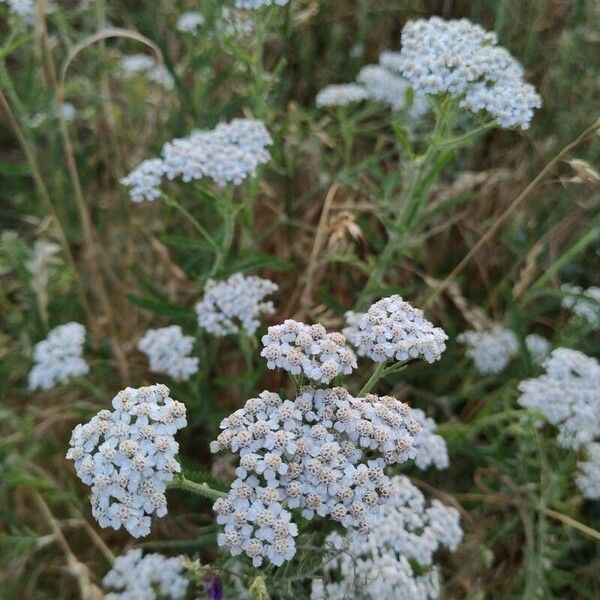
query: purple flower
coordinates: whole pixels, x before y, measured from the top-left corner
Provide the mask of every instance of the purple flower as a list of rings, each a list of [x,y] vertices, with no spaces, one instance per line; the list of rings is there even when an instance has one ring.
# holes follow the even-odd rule
[[[223,600],[224,594],[223,585],[219,577],[215,577],[206,583],[205,581],[205,589],[211,600]]]

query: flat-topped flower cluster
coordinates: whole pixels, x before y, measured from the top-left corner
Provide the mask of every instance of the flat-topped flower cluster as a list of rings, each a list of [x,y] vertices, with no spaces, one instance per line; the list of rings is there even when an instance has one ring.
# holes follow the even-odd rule
[[[309,325],[289,319],[282,324],[269,327],[266,335],[262,337],[262,343],[264,347],[261,354],[267,361],[267,365],[269,369],[280,368],[294,375],[302,374],[312,380],[327,384],[338,375],[346,375],[352,372],[357,366],[356,358],[353,351],[346,345],[346,338],[339,332],[328,333],[321,324]]]
[[[460,105],[474,112],[485,111],[496,120],[501,127],[507,128],[511,127],[528,128],[535,109],[541,107],[541,99],[531,84],[525,82],[523,68],[507,50],[497,45],[496,35],[465,19],[447,20],[437,17],[407,22],[402,31],[402,46],[400,52],[385,52],[380,58],[380,64],[399,73],[407,79],[416,93],[429,94],[450,94],[460,99]]]
[[[221,187],[229,183],[240,185],[246,178],[254,176],[258,167],[271,159],[267,148],[272,142],[272,138],[262,121],[238,118],[228,123],[221,123],[209,131],[197,131],[186,137],[172,140],[163,146],[160,159],[156,158],[144,161],[120,182],[130,189],[130,195],[133,201],[153,200],[160,196],[159,186],[164,176],[171,180],[178,178],[185,182],[206,178],[210,178]]]
[[[440,593],[439,571],[433,564],[433,554],[442,547],[454,552],[463,538],[459,512],[435,499],[428,506],[423,495],[406,477],[397,476],[392,479],[392,500],[373,519],[371,530],[366,536],[351,532],[345,535],[334,532],[328,535],[326,543],[335,555],[324,564],[322,577],[312,581],[311,600],[343,600],[349,598],[396,598],[406,600],[438,600]]]
[[[569,309],[575,314],[584,320],[592,329],[596,330],[600,329],[600,287],[593,286],[586,289],[579,286],[565,284],[561,287],[561,291],[566,294],[563,298],[562,302],[562,306]]]
[[[420,430],[415,436],[413,442],[415,450],[414,463],[421,470],[425,470],[432,466],[439,470],[448,468],[449,464],[449,458],[447,446],[445,440],[439,435],[435,433],[437,425],[433,419],[429,417],[420,409],[412,409],[412,417],[420,426]]]
[[[508,365],[511,359],[519,351],[519,340],[515,332],[501,325],[496,325],[486,330],[478,331],[468,330],[457,336],[457,341],[466,344],[466,355],[473,361],[478,372],[482,374],[497,374],[502,372]],[[525,337],[524,343],[534,363],[540,364],[544,361],[550,352],[551,346],[550,342],[542,336],[535,334],[530,334]]]
[[[519,405],[540,410],[548,421],[557,427],[559,432],[557,440],[561,446],[575,450],[584,450],[587,454],[587,460],[580,463],[581,473],[576,481],[585,497],[600,499],[600,453],[598,449],[600,441],[600,365],[597,360],[578,351],[566,348],[559,348],[554,350],[545,364],[546,373],[537,378],[524,381],[519,385],[520,392]]]
[[[235,273],[225,280],[221,281],[208,280],[205,286],[203,299],[195,306],[198,319],[198,324],[201,328],[214,335],[223,336],[244,332],[250,335],[254,334],[260,324],[260,317],[271,315],[275,310],[272,302],[264,299],[269,295],[278,290],[278,285],[269,280],[254,276],[245,276],[240,273]]]
[[[138,342],[138,349],[148,356],[151,370],[158,373],[164,373],[179,381],[185,381],[198,371],[199,358],[189,356],[194,344],[194,338],[183,334],[181,327],[176,325],[148,330]]]
[[[158,62],[150,55],[141,53],[137,54],[124,55],[121,60],[121,70],[129,77],[144,75],[149,81],[159,84],[167,90],[173,90],[175,83],[173,77],[164,64]]]
[[[50,331],[46,339],[36,344],[33,354],[34,365],[29,374],[29,390],[50,389],[58,384],[64,384],[71,378],[84,375],[89,372],[89,367],[83,356],[83,348],[85,341],[86,331],[84,326],[75,322],[70,322],[56,327]]]
[[[228,548],[234,556],[245,552],[257,567],[265,560],[279,566],[294,555],[297,527],[292,521],[291,509],[300,509],[304,518],[326,517],[366,534],[379,508],[392,498],[392,487],[384,466],[401,463],[415,456],[413,441],[420,428],[409,406],[393,398],[368,395],[364,398],[354,398],[344,388],[315,389],[305,387],[294,400],[282,400],[278,393],[264,392],[220,423],[222,431],[210,447],[213,452],[227,449],[240,455],[239,467],[227,498],[217,500],[214,507],[223,530],[218,539],[219,544]]]
[[[423,116],[430,108],[425,94],[414,93],[408,81],[397,73],[390,70],[381,63],[363,66],[354,83],[330,84],[320,90],[315,99],[315,103],[317,107],[345,106],[364,101],[370,100],[384,104],[396,111],[406,110],[410,119],[415,120]]]
[[[180,600],[185,596],[189,582],[183,573],[183,557],[175,557],[169,558],[157,553],[142,555],[142,549],[132,549],[123,555],[117,557],[111,569],[103,579],[103,586],[119,591],[112,591],[104,596],[104,600],[157,600],[161,599]]]
[[[422,311],[414,308],[397,295],[393,295],[377,302],[370,307],[366,313],[346,312],[347,327],[342,332],[356,348],[359,356],[366,356],[378,363],[393,360],[401,362],[420,357],[431,363],[439,359],[445,348],[445,343],[448,337],[442,329],[434,326],[424,318]]]
[[[86,424],[75,426],[66,457],[74,462],[77,475],[91,490],[92,513],[102,527],[111,527],[116,530],[123,526],[133,537],[146,536],[150,531],[151,515],[164,516],[167,512],[165,492],[167,485],[180,470],[180,466],[175,457],[178,451],[178,444],[174,438],[175,433],[186,425],[186,405],[169,398],[169,388],[159,384],[136,389],[127,388],[118,393],[112,401],[113,411],[102,410]]]

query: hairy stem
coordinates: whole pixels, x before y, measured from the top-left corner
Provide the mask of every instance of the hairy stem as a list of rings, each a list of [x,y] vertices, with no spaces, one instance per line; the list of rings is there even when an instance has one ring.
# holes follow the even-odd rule
[[[359,397],[363,397],[370,392],[373,388],[378,382],[385,374],[386,370],[386,362],[381,362],[383,363],[379,363],[370,377],[364,385],[358,394]]]
[[[226,493],[213,489],[206,483],[196,483],[182,476],[178,476],[169,483],[167,487],[170,489],[180,489],[185,490],[197,495],[203,496],[209,499],[214,500],[227,497]]]

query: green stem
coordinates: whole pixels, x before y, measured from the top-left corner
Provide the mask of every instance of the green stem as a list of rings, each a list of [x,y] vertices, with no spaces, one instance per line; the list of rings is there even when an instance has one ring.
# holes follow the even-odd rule
[[[358,394],[358,397],[363,397],[370,392],[377,383],[384,375],[386,371],[386,363],[382,361],[376,368],[370,377],[364,385]]]
[[[233,200],[234,186],[229,186],[229,190],[224,196],[221,203],[218,207],[221,213],[223,220],[224,233],[221,242],[220,251],[217,255],[214,263],[211,269],[210,277],[217,275],[223,266],[232,246],[234,237],[236,221],[236,217],[239,210],[234,205]]]
[[[222,252],[218,244],[207,231],[193,216],[187,209],[172,197],[162,192],[161,196],[166,205],[176,208],[192,225],[215,251],[218,256]]]
[[[213,500],[220,498],[226,498],[227,494],[223,492],[210,488],[207,483],[197,483],[187,479],[183,476],[178,476],[169,483],[167,487],[170,489],[181,489],[207,498]]]
[[[474,138],[488,130],[497,126],[497,122],[494,120],[487,122],[483,125],[462,135],[445,141],[439,144],[437,148],[443,149],[447,149],[456,147],[462,145],[463,143],[471,141]]]
[[[352,160],[353,138],[353,131],[350,119],[348,119],[347,111],[346,107],[342,106],[337,108],[336,112],[339,124],[342,141],[342,150],[343,168],[346,170],[350,168]]]
[[[407,176],[398,203],[400,209],[394,221],[388,231],[388,239],[357,302],[358,308],[365,308],[373,295],[373,289],[380,285],[387,269],[397,251],[401,248],[427,197],[427,191],[434,180],[434,176],[441,168],[439,159],[444,145],[442,141],[446,136],[451,125],[453,113],[453,107],[451,98],[445,98],[438,107],[436,123],[427,148],[423,154],[408,161],[406,170]]]

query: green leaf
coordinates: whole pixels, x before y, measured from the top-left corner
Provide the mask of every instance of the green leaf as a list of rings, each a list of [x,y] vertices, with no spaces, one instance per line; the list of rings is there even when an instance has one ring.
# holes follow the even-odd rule
[[[247,256],[230,264],[226,271],[227,274],[238,272],[245,272],[254,270],[265,267],[273,269],[277,271],[285,271],[290,269],[293,265],[292,263],[283,259],[273,256],[261,253],[252,253]]]
[[[22,45],[30,41],[33,37],[32,33],[26,32],[22,32],[22,33],[9,37],[6,41],[0,48],[0,59],[2,59],[9,55],[15,50]]]
[[[186,248],[191,248],[206,249],[213,253],[213,247],[203,239],[174,234],[172,235],[165,235],[161,236],[161,241],[168,245]]]
[[[16,164],[0,161],[0,175],[6,177],[17,177],[26,176],[31,173],[30,167],[26,164]]]
[[[392,126],[395,136],[396,141],[404,154],[409,158],[413,159],[415,155],[411,145],[409,136],[408,132],[401,124],[396,121],[392,121]]]

